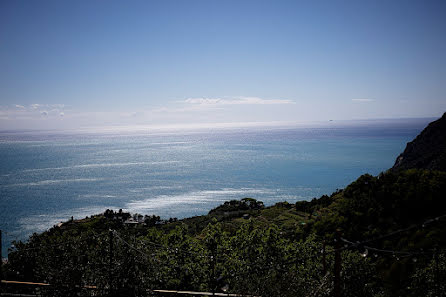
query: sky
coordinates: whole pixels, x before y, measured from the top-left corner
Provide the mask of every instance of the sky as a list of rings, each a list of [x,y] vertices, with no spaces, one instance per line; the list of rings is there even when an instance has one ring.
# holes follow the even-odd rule
[[[209,125],[277,124],[317,121],[418,117],[439,117],[446,109],[446,0],[395,1],[222,1],[169,0],[151,1],[46,1],[0,0],[0,130],[29,129],[77,129],[93,127]]]

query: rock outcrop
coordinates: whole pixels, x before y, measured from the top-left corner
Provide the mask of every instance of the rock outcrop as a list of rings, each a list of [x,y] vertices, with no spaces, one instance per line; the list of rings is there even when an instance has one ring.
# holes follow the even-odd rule
[[[394,165],[391,170],[402,170],[414,168],[446,171],[446,112],[441,118],[431,123],[412,141],[408,143],[403,153],[398,156]]]

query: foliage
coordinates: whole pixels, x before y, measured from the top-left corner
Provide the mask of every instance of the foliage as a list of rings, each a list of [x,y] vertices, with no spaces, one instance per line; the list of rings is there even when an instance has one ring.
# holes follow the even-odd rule
[[[226,292],[266,296],[329,296],[333,295],[334,235],[339,228],[343,237],[360,241],[393,232],[442,214],[445,208],[446,173],[423,170],[410,170],[399,172],[387,172],[377,176],[363,175],[343,190],[339,190],[331,195],[296,204],[282,203],[267,208],[259,201],[249,198],[234,202],[230,201],[211,211],[209,215],[178,220],[163,220],[156,216],[135,216],[139,224],[126,224],[131,214],[107,210],[104,214],[77,221],[70,221],[41,234],[35,234],[26,242],[16,242],[9,255],[9,262],[6,268],[6,277],[15,280],[49,282],[56,290],[41,291],[44,296],[60,295],[73,296],[92,294],[85,286],[96,285],[96,295],[108,293],[123,296],[143,296],[151,289],[169,289]],[[342,289],[344,296],[414,296],[434,294],[436,289],[433,285],[433,263],[421,254],[416,263],[409,258],[400,260],[382,253],[363,257],[364,247],[353,245],[342,251]],[[406,252],[428,250],[435,246],[440,250],[446,246],[446,229],[442,219],[425,228],[414,228],[372,243],[374,248]],[[326,274],[323,273],[322,241],[326,241]],[[444,256],[440,254],[439,268],[444,277]],[[244,214],[251,214],[247,220]]]
[[[208,214],[212,214],[228,212],[239,211],[260,210],[264,208],[264,205],[262,201],[257,201],[256,199],[250,198],[244,198],[240,200],[233,200],[225,202],[221,205],[213,209]]]
[[[410,296],[420,296],[422,295],[427,297],[440,296],[439,292],[440,293],[446,291],[446,255],[434,252],[432,258],[426,266],[418,268],[412,277],[412,282],[409,288]]]

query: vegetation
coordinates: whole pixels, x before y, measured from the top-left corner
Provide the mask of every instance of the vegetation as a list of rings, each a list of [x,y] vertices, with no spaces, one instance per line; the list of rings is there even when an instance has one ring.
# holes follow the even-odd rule
[[[364,175],[344,189],[308,202],[302,201],[295,204],[283,203],[268,207],[252,198],[228,202],[210,211],[209,215],[177,220],[163,221],[157,216],[147,216],[138,224],[126,224],[131,217],[137,219],[138,215],[108,210],[103,214],[78,221],[70,221],[41,234],[35,234],[25,243],[17,242],[10,252],[5,274],[8,279],[45,282],[58,286],[58,293],[65,288],[64,294],[91,295],[91,290],[82,288],[92,284],[107,294],[113,292],[122,296],[142,296],[150,289],[169,289],[207,291],[224,291],[265,296],[331,296],[333,292],[335,236],[337,228],[342,230],[342,237],[355,241],[362,241],[422,223],[428,218],[441,216],[445,210],[446,176],[444,172],[413,169],[401,172],[387,172],[376,177]],[[435,278],[445,281],[446,270],[442,250],[446,245],[446,230],[443,218],[425,227],[419,226],[372,243],[373,248],[400,252],[409,257],[398,259],[386,253],[368,251],[368,256],[364,257],[366,246],[349,244],[342,252],[342,280],[343,296],[419,296],[422,291],[434,295],[437,289]],[[326,261],[324,270],[322,248],[325,240]],[[439,261],[434,261],[434,254],[427,252],[436,248]],[[55,291],[48,290],[45,294],[50,296]],[[426,253],[420,254],[422,248]]]
[[[445,112],[441,118],[431,123],[417,136],[415,140],[407,144],[407,146],[403,153],[398,157],[392,169],[395,170],[404,170],[414,168],[421,168],[425,169],[446,171],[446,114]]]

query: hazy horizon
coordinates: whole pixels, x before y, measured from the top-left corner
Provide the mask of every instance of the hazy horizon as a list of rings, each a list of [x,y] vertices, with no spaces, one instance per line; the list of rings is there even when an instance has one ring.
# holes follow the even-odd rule
[[[371,128],[391,124],[397,124],[406,125],[433,122],[441,117],[403,117],[399,118],[380,118],[364,119],[342,120],[314,121],[298,122],[285,122],[281,121],[269,122],[237,122],[215,123],[199,123],[156,125],[98,126],[70,128],[56,128],[44,129],[38,128],[34,129],[30,128],[26,129],[0,129],[0,138],[8,134],[28,134],[32,135],[39,134],[43,135],[60,134],[92,134],[110,134],[123,135],[127,134],[132,135],[139,134],[143,135],[156,133],[161,134],[165,133],[169,134],[174,133],[174,134],[215,131],[235,130],[239,129],[248,130],[295,129],[310,128],[319,129],[317,128],[328,129],[333,128],[360,127]]]

